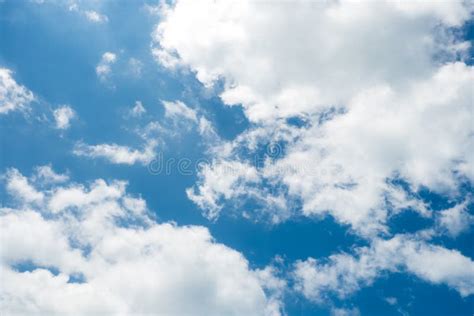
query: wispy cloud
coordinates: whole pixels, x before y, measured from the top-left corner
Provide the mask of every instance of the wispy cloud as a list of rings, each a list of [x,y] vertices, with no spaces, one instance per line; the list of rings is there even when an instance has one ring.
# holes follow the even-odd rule
[[[296,289],[309,299],[321,303],[331,294],[336,294],[342,298],[347,297],[361,288],[370,285],[385,272],[403,272],[413,274],[426,281],[436,284],[444,284],[456,290],[463,296],[474,294],[474,285],[472,281],[474,277],[474,261],[463,255],[458,251],[431,244],[416,236],[404,235],[397,235],[387,240],[375,239],[369,247],[355,248],[357,254],[353,256],[345,253],[335,254],[329,257],[328,261],[322,262],[311,258],[304,261],[298,261],[295,266]]]
[[[0,68],[0,115],[9,113],[10,111],[27,110],[30,103],[35,100],[33,93],[29,89],[22,85],[18,84],[12,76],[13,72],[11,70],[4,68]]]
[[[196,122],[197,122],[197,116],[196,111],[192,109],[182,102],[180,101],[171,102],[169,101],[162,101],[162,103],[165,109],[165,117],[175,120],[190,120]]]
[[[136,101],[135,104],[131,110],[130,108],[130,115],[137,117],[141,116],[146,113],[146,110],[141,101]]]
[[[124,164],[131,165],[138,163],[145,165],[149,163],[155,156],[155,150],[157,143],[153,141],[148,141],[142,149],[135,149],[125,146],[112,143],[108,144],[88,145],[81,142],[77,143],[74,148],[73,153],[78,156],[82,156],[90,158],[100,158],[105,159],[114,164]]]
[[[85,17],[88,21],[90,21],[94,23],[104,23],[108,22],[108,17],[104,14],[102,14],[94,10],[88,10],[81,7],[78,3],[73,2],[68,7],[69,11],[76,12],[81,15]]]

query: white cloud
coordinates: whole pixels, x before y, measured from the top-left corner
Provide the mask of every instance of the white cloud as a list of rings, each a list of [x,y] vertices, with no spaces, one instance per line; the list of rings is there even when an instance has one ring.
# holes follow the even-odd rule
[[[234,161],[219,161],[212,164],[206,164],[202,166],[201,175],[207,180],[191,190],[191,188],[186,191],[188,197],[201,208],[206,210],[205,216],[210,219],[216,219],[222,207],[218,202],[222,199],[228,200],[237,199],[243,194],[247,192],[246,186],[250,183],[257,183],[260,181],[258,177],[256,169],[250,165],[241,163]]]
[[[40,166],[36,167],[35,172],[36,172],[34,178],[35,181],[39,181],[43,183],[60,183],[65,182],[69,180],[69,177],[65,174],[59,174],[54,171],[50,165],[43,165],[45,166]]]
[[[53,213],[58,213],[66,210],[69,208],[74,207],[78,208],[83,207],[88,204],[95,203],[104,202],[117,199],[124,194],[126,182],[120,181],[116,181],[108,185],[104,180],[97,180],[89,186],[89,190],[87,190],[82,186],[76,186],[60,187],[54,190],[54,194],[50,198],[48,202],[48,209]]]
[[[76,2],[75,1],[71,1],[68,7],[68,11],[76,12],[81,15],[85,17],[88,21],[95,23],[104,23],[108,22],[108,18],[107,16],[96,11],[91,9],[89,10],[85,9]]]
[[[256,122],[306,113],[316,113],[331,105],[346,104],[356,93],[380,84],[387,84],[394,87],[403,87],[407,82],[431,76],[436,70],[437,63],[431,57],[437,55],[447,59],[463,53],[469,44],[457,42],[448,29],[454,26],[459,26],[469,18],[473,8],[471,4],[461,1],[445,2],[419,2],[415,5],[401,4],[397,1],[360,2],[346,1],[325,1],[319,2],[297,1],[292,2],[222,1],[203,0],[199,1],[178,1],[170,6],[162,5],[161,10],[163,18],[153,34],[155,42],[154,53],[158,61],[166,67],[173,68],[180,66],[191,68],[202,83],[208,86],[221,79],[225,79],[225,87],[221,97],[226,104],[242,104],[249,119]]]
[[[144,126],[135,128],[134,133],[138,135],[142,140],[142,144],[140,148],[121,145],[114,143],[108,143],[92,145],[81,142],[77,142],[73,150],[75,155],[93,158],[102,158],[107,160],[112,163],[132,165],[138,163],[144,165],[149,164],[155,157],[158,144],[164,144],[166,137],[174,137],[183,134],[183,128],[176,132],[177,127],[197,130],[207,141],[217,137],[209,121],[203,115],[198,115],[196,111],[186,106],[183,102],[179,101],[173,102],[163,101],[165,109],[165,118],[164,122],[150,121]],[[136,101],[135,106],[129,110],[129,115],[138,117],[146,113],[146,110],[140,101]]]
[[[42,192],[38,192],[29,182],[27,178],[25,177],[15,169],[10,169],[5,173],[6,188],[8,193],[14,196],[17,200],[28,203],[39,203],[43,201],[44,196]]]
[[[17,83],[12,76],[12,71],[8,69],[4,68],[0,68],[0,115],[6,114],[11,111],[24,110],[28,109],[29,104],[35,99],[33,93],[25,87]]]
[[[2,231],[0,303],[1,310],[8,314],[29,314],[36,313],[89,315],[94,314],[225,315],[280,315],[279,304],[275,297],[266,294],[268,289],[274,290],[283,286],[268,269],[256,271],[250,269],[246,260],[240,253],[214,241],[208,230],[199,226],[187,226],[181,227],[171,223],[157,223],[148,216],[145,202],[126,193],[124,182],[116,181],[108,183],[100,179],[87,186],[72,183],[41,192],[45,199],[38,207],[22,206],[17,209],[1,208],[0,213],[0,226]],[[31,267],[30,271],[19,271],[16,266],[26,261]]]
[[[183,102],[178,100],[172,101],[161,101],[165,111],[165,118],[169,120],[169,122],[163,122],[166,126],[171,122],[173,126],[164,128],[167,130],[175,130],[180,129],[178,134],[182,134],[184,130],[188,130],[195,129],[208,145],[213,144],[221,143],[220,139],[216,132],[212,123],[207,119],[203,113],[200,113],[199,109],[194,109],[190,107]],[[177,135],[173,131],[171,134]]]
[[[371,246],[358,248],[355,256],[345,254],[335,255],[323,262],[312,259],[297,263],[296,276],[299,291],[316,302],[331,292],[343,297],[371,283],[382,273],[404,271],[433,284],[445,284],[465,296],[473,293],[474,262],[456,250],[430,244],[416,237],[399,235],[385,241],[380,235],[391,236],[386,220],[393,214],[410,209],[425,217],[433,217],[438,226],[453,227],[446,218],[457,218],[453,211],[438,215],[416,194],[423,188],[458,200],[462,184],[474,181],[473,98],[474,68],[464,63],[470,44],[458,38],[458,30],[472,16],[474,6],[467,2],[417,2],[413,4],[390,1],[367,2],[341,1],[311,2],[179,1],[159,7],[161,19],[154,32],[153,55],[165,68],[191,70],[203,85],[219,87],[221,100],[228,106],[241,105],[251,127],[231,141],[211,142],[209,151],[213,164],[202,169],[197,184],[187,190],[188,197],[198,205],[209,218],[216,219],[224,205],[257,201],[266,206],[273,222],[283,220],[296,212],[319,218],[328,214],[368,240]],[[227,166],[244,166],[246,172],[220,172]],[[268,145],[267,155],[254,166],[254,160]]]
[[[451,237],[455,237],[464,232],[467,231],[474,222],[474,216],[470,214],[468,210],[469,202],[467,199],[465,202],[454,206],[454,207],[440,211],[437,220],[437,222],[441,229],[446,231]]]
[[[287,281],[279,277],[278,276],[279,270],[275,267],[271,265],[259,270],[256,270],[256,275],[262,287],[266,290],[268,298],[267,306],[265,310],[265,314],[274,316],[281,315],[281,311],[284,310],[283,300],[285,292],[287,289]]]
[[[473,157],[470,153],[474,147],[472,117],[473,109],[471,84],[474,79],[474,69],[461,63],[444,65],[430,80],[415,83],[407,92],[399,93],[387,87],[374,88],[355,97],[350,103],[347,113],[339,115],[321,125],[314,125],[310,128],[302,130],[298,141],[288,145],[287,154],[274,164],[268,166],[274,168],[265,174],[272,179],[278,179],[288,187],[290,195],[303,199],[303,212],[307,215],[331,213],[339,222],[351,224],[356,230],[367,232],[383,229],[379,226],[386,221],[387,212],[386,197],[398,207],[404,204],[427,215],[424,205],[414,201],[408,203],[405,197],[397,195],[389,181],[397,177],[405,180],[413,191],[425,186],[441,194],[454,194],[464,177],[473,182]],[[293,166],[310,166],[312,172],[280,173]],[[431,145],[436,138],[436,146]],[[431,91],[437,91],[436,97]]]
[[[141,101],[136,101],[134,107],[130,110],[130,114],[133,116],[138,117],[147,112]]]
[[[406,182],[412,192],[425,187],[442,194],[455,195],[461,181],[474,181],[473,140],[473,91],[474,69],[460,61],[470,44],[457,39],[452,28],[462,26],[473,11],[473,6],[465,2],[420,2],[415,5],[407,5],[396,2],[281,2],[269,4],[264,2],[235,1],[178,1],[175,5],[162,7],[163,18],[154,32],[154,54],[165,67],[186,67],[192,69],[203,84],[209,85],[225,80],[221,99],[228,105],[241,104],[253,127],[235,140],[224,144],[214,151],[217,160],[248,164],[252,162],[240,153],[250,151],[254,153],[270,142],[285,142],[285,150],[277,158],[264,161],[258,177],[278,187],[286,187],[272,199],[302,202],[302,214],[309,216],[330,214],[340,223],[349,225],[361,235],[367,236],[390,230],[385,225],[389,213],[411,208],[426,216],[431,216],[431,211],[422,203],[391,183],[398,178]],[[202,205],[214,206],[213,195],[200,195],[199,190],[209,192],[222,190],[212,186],[210,172],[201,173],[197,193],[191,197]],[[304,121],[303,128],[287,124],[286,119],[297,116]],[[248,187],[248,196],[255,196],[255,188]],[[246,192],[242,186],[237,186],[238,192]]]
[[[198,126],[198,130],[199,134],[205,138],[210,142],[218,142],[219,138],[212,123],[206,118],[202,115],[199,119]]]
[[[147,164],[155,157],[155,149],[157,145],[156,141],[148,140],[142,149],[134,149],[127,146],[119,145],[113,143],[111,144],[88,145],[80,142],[75,145],[73,152],[75,155],[88,157],[91,158],[102,158],[116,164],[125,164],[132,165],[136,163]]]
[[[84,16],[90,21],[97,23],[101,23],[108,22],[108,18],[106,15],[98,13],[97,11],[91,10],[87,10],[83,11]]]
[[[360,312],[358,308],[344,309],[346,308],[332,308],[331,311],[331,316],[360,316]]]
[[[105,52],[102,56],[100,61],[96,67],[96,73],[98,77],[101,81],[106,81],[108,78],[111,72],[111,66],[116,62],[117,58],[116,54],[115,54],[111,52]]]
[[[192,121],[197,122],[197,116],[196,111],[188,107],[187,105],[180,101],[171,102],[169,101],[162,101],[162,103],[165,109],[165,117],[175,120],[179,120],[186,119]]]
[[[84,17],[89,21],[95,23],[104,23],[108,22],[108,17],[104,14],[92,9],[85,9],[83,5],[86,2],[74,0],[65,1],[47,0],[30,0],[36,4],[41,5],[46,3],[60,6],[70,11],[70,12],[74,12]],[[91,2],[89,1],[88,5],[94,5],[94,1]]]
[[[252,164],[229,159],[216,159],[209,163],[203,164],[199,170],[199,175],[200,179],[196,185],[186,190],[188,198],[203,210],[203,215],[212,221],[217,219],[224,205],[229,206],[228,210],[234,209],[241,211],[242,201],[251,200],[259,205],[259,214],[252,214],[254,218],[260,217],[273,223],[278,223],[288,218],[291,214],[291,209],[289,205],[289,201],[282,195],[275,195],[276,190],[268,189],[262,184],[264,179],[260,177],[258,169]],[[222,149],[222,147],[217,147],[217,150]],[[248,216],[245,212],[241,215]]]
[[[70,122],[76,115],[75,111],[69,106],[65,105],[54,110],[53,113],[56,123],[56,128],[59,129],[68,129],[70,126]]]
[[[422,240],[406,235],[398,235],[388,240],[377,239],[373,240],[371,246],[356,248],[356,255],[354,256],[345,253],[332,255],[324,262],[310,258],[305,261],[298,261],[295,265],[295,273],[296,289],[309,299],[320,303],[330,294],[335,294],[341,297],[345,297],[365,286],[372,284],[375,279],[388,272],[403,272],[410,273],[428,282],[435,284],[444,284],[458,291],[461,296],[466,296],[474,294],[474,262],[469,258],[464,256],[456,250],[452,250],[439,246],[430,244]]]

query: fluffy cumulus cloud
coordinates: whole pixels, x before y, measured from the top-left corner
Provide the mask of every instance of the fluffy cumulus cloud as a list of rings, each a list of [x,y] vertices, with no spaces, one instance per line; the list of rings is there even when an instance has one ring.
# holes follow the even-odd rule
[[[106,81],[110,75],[112,66],[117,60],[117,55],[111,52],[105,52],[102,56],[100,61],[96,67],[96,73],[98,77],[101,81]]]
[[[44,198],[44,194],[42,192],[38,192],[29,182],[27,178],[21,174],[18,170],[14,169],[7,170],[6,177],[7,181],[5,187],[8,193],[17,200],[21,202],[28,203],[38,202],[38,203],[42,202]],[[40,175],[40,173],[37,174]]]
[[[275,197],[301,201],[303,214],[308,216],[330,214],[343,224],[348,224],[364,235],[388,230],[384,226],[390,211],[397,212],[404,209],[414,209],[424,216],[431,216],[425,204],[412,198],[410,194],[425,186],[439,193],[455,195],[460,184],[474,180],[472,151],[474,147],[472,119],[473,107],[473,92],[471,85],[474,79],[474,69],[462,63],[451,63],[441,67],[431,78],[411,84],[400,93],[389,86],[378,86],[357,95],[347,104],[348,108],[342,111],[333,109],[321,116],[307,118],[304,126],[292,126],[281,120],[262,126],[254,127],[231,142],[222,142],[214,152],[220,157],[221,164],[238,163],[249,163],[257,167],[260,180],[278,186],[283,185],[287,190],[276,190]],[[227,196],[233,196],[223,191],[230,187],[240,188],[238,194],[246,191],[229,175],[229,180],[235,183],[225,187],[216,184],[213,180],[218,175],[208,170],[202,170],[200,184],[194,189],[213,206],[219,201],[207,192],[215,191]],[[269,140],[276,142],[276,152],[268,152],[267,158],[254,165],[255,157],[242,157],[242,149],[256,153],[259,146],[268,144]],[[401,180],[409,184],[408,192],[394,180]],[[248,186],[249,196],[255,196],[253,187]],[[436,146],[432,145],[436,138]]]
[[[344,253],[332,255],[323,262],[312,258],[296,263],[294,274],[296,290],[300,292],[309,299],[318,302],[325,300],[331,295],[336,295],[342,298],[348,296],[362,287],[369,285],[386,272],[403,272],[412,274],[425,281],[435,284],[443,284],[458,291],[461,296],[467,296],[474,293],[474,261],[463,255],[458,251],[431,244],[415,236],[403,235],[397,235],[387,240],[378,239],[374,240],[370,247],[360,247],[355,250],[356,254],[352,255]]]
[[[286,117],[303,113],[314,113],[329,105],[345,104],[354,94],[378,84],[385,83],[402,88],[407,82],[428,76],[437,71],[431,57],[438,54],[447,59],[463,53],[469,44],[456,41],[448,28],[459,26],[469,18],[473,7],[467,8],[468,3],[460,1],[446,2],[439,1],[410,3],[398,1],[359,2],[349,1],[294,1],[290,2],[234,1],[204,1],[178,1],[170,7],[163,6],[162,13],[164,17],[154,32],[156,44],[153,52],[160,63],[167,67],[185,66],[194,69],[198,79],[206,85],[211,85],[222,77],[225,81],[225,87],[221,96],[226,104],[242,104],[248,117],[253,121],[262,121],[276,117]]]
[[[470,211],[473,199],[465,194],[465,188],[473,185],[474,117],[474,68],[465,62],[470,43],[462,39],[460,28],[473,16],[474,4],[464,1],[376,1],[288,1],[279,2],[251,1],[178,1],[156,7],[162,18],[155,29],[152,51],[157,61],[163,66],[176,71],[191,70],[205,87],[215,87],[226,106],[241,106],[251,126],[233,140],[213,139],[208,150],[213,163],[201,169],[195,186],[187,190],[188,197],[200,207],[208,218],[216,219],[224,208],[239,210],[250,201],[258,206],[255,211],[241,213],[246,217],[265,217],[275,224],[294,215],[317,217],[328,215],[367,240],[368,246],[355,248],[354,254],[342,253],[323,258],[297,261],[294,271],[295,289],[311,300],[320,303],[334,296],[344,298],[387,273],[407,273],[433,284],[443,284],[465,297],[474,293],[474,262],[456,249],[450,249],[431,243],[430,238],[444,234],[454,238],[468,230],[472,222]],[[407,210],[415,211],[433,225],[429,228],[411,235],[395,235],[389,221],[391,216]],[[439,211],[420,197],[420,191],[426,189],[455,202],[451,208]],[[357,314],[359,310],[334,308],[334,315]]]
[[[7,314],[66,314],[89,315],[93,314],[228,315],[279,315],[280,307],[277,294],[286,284],[278,281],[270,267],[263,270],[251,270],[246,260],[240,253],[214,241],[207,228],[196,226],[178,226],[172,223],[157,223],[150,217],[145,201],[126,192],[126,183],[121,181],[106,181],[99,179],[85,185],[70,182],[63,184],[44,180],[44,175],[51,175],[52,170],[37,169],[37,174],[29,178],[12,168],[4,177],[9,194],[13,197],[12,207],[1,207],[0,212],[1,241],[0,262],[1,266],[0,309]]]
[[[66,174],[59,174],[54,171],[51,166],[52,165],[43,165],[45,166],[40,166],[36,167],[35,172],[34,180],[37,181],[41,181],[45,183],[60,183],[65,182],[69,180],[69,176]]]
[[[248,185],[251,183],[260,183],[256,169],[253,166],[234,161],[221,161],[212,165],[203,165],[201,173],[206,179],[206,183],[201,184],[196,188],[188,188],[187,193],[188,197],[200,207],[206,211],[206,216],[210,219],[215,219],[222,207],[219,202],[222,198],[227,199],[238,199],[242,193],[248,193]]]
[[[474,216],[469,213],[469,202],[467,199],[466,201],[448,209],[440,211],[437,219],[437,223],[440,229],[445,232],[452,237],[456,237],[460,234],[468,230],[474,222]]]
[[[252,127],[232,141],[222,141],[213,153],[217,164],[254,164],[255,156],[267,146],[278,148],[256,166],[257,175],[246,185],[242,178],[229,174],[227,186],[220,186],[213,171],[219,167],[201,171],[199,183],[187,193],[207,213],[216,216],[228,198],[245,197],[259,200],[263,205],[270,201],[287,201],[276,204],[270,217],[275,221],[287,219],[292,205],[308,216],[329,214],[361,235],[370,236],[389,231],[386,222],[391,213],[412,209],[427,217],[432,216],[431,210],[413,194],[423,187],[442,194],[456,195],[461,184],[474,181],[473,140],[473,91],[474,69],[463,62],[470,44],[459,38],[457,29],[470,19],[474,7],[468,2],[414,2],[386,1],[372,2],[334,1],[314,2],[302,1],[273,3],[246,1],[178,1],[173,5],[161,7],[162,20],[155,29],[153,53],[161,64],[171,69],[190,68],[205,86],[224,83],[220,98],[229,106],[241,105]],[[274,186],[271,192],[257,190],[253,184],[258,181]]]
[[[70,106],[64,105],[54,110],[53,113],[55,121],[56,128],[59,129],[68,129],[70,126],[70,121],[76,116],[75,112]]]
[[[298,140],[290,145],[285,156],[264,170],[265,175],[283,182],[289,189],[290,194],[301,198],[303,202],[303,212],[308,215],[329,212],[341,222],[351,224],[357,229],[378,229],[385,221],[389,207],[400,208],[407,206],[427,215],[422,204],[410,202],[400,186],[395,186],[392,180],[401,178],[409,184],[411,191],[416,191],[425,186],[437,192],[454,194],[461,182],[474,180],[472,167],[474,163],[471,153],[474,148],[472,119],[473,93],[471,85],[474,79],[474,69],[462,63],[444,65],[429,80],[417,82],[402,94],[387,86],[377,87],[357,95],[348,105],[348,111],[320,125],[315,125],[302,131]],[[299,165],[310,166],[311,172],[279,172]],[[435,96],[431,91],[438,91]]]
[[[11,70],[4,68],[0,68],[0,115],[5,114],[12,111],[25,110],[27,109],[30,103],[34,100],[34,96],[32,92],[25,87],[21,85],[16,82],[12,75],[13,74]]]

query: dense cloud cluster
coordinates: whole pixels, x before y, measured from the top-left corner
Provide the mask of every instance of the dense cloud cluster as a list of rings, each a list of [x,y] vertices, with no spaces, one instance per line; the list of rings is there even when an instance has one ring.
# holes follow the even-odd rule
[[[276,159],[268,159],[258,174],[259,180],[286,186],[285,199],[301,199],[304,215],[329,213],[342,223],[349,224],[361,234],[370,235],[387,229],[384,225],[390,208],[395,209],[409,205],[427,217],[427,212],[421,201],[411,201],[408,193],[394,183],[397,179],[406,182],[413,193],[424,186],[437,192],[455,194],[460,184],[474,180],[472,155],[468,155],[473,149],[472,103],[474,70],[462,61],[469,44],[456,37],[455,28],[461,26],[471,15],[473,7],[464,2],[431,2],[427,3],[383,2],[354,3],[349,1],[321,2],[272,3],[243,1],[203,2],[178,1],[175,5],[162,7],[163,20],[155,30],[155,56],[162,65],[172,68],[190,67],[203,84],[209,86],[223,79],[225,85],[220,97],[228,105],[241,104],[253,126],[233,141],[220,144],[217,160],[223,164],[248,164],[253,162],[240,156],[241,151],[255,150],[271,142],[285,145],[285,151]],[[244,195],[246,183],[256,181],[255,177],[230,175],[228,185],[222,186],[213,181],[212,169],[202,171],[200,184],[189,195],[208,213],[215,217],[223,199]],[[294,117],[304,122],[299,126],[287,122]],[[253,187],[248,185],[249,196],[258,196]]]
[[[466,209],[472,203],[471,196],[464,196],[463,186],[471,186],[474,180],[473,68],[464,61],[471,44],[463,40],[459,30],[472,17],[474,6],[470,2],[336,1],[309,2],[209,1],[178,1],[172,5],[161,5],[162,20],[155,29],[153,53],[160,64],[174,70],[190,69],[206,87],[222,86],[220,97],[227,106],[241,105],[251,127],[232,141],[219,140],[210,144],[214,164],[201,170],[199,182],[187,191],[188,197],[198,205],[209,219],[216,219],[224,207],[234,206],[238,210],[242,200],[254,201],[261,206],[256,214],[243,213],[245,217],[259,218],[263,215],[275,223],[300,214],[311,217],[328,215],[369,241],[370,247],[358,249],[358,258],[345,254],[333,255],[325,265],[309,259],[296,265],[299,288],[308,298],[320,298],[324,291],[337,291],[341,294],[349,293],[370,282],[383,271],[407,271],[432,283],[444,283],[465,295],[472,294],[472,261],[458,252],[429,244],[430,236],[445,234],[455,237],[470,226],[473,218]],[[407,210],[414,211],[422,217],[432,219],[433,227],[418,237],[392,234],[388,221],[391,216]],[[453,208],[435,212],[417,193],[424,188],[458,202]],[[423,271],[420,267],[433,260],[440,264],[440,269]],[[254,164],[255,157],[275,147],[279,150],[268,152],[261,164]],[[405,254],[395,260],[383,261],[395,253]],[[386,246],[393,247],[390,254],[384,250]]]
[[[69,182],[68,177],[54,172],[50,166],[38,167],[33,177],[27,178],[15,169],[10,169],[5,176],[5,187],[15,202],[10,208],[5,206],[0,209],[0,227],[2,232],[0,309],[7,314],[29,314],[34,313],[63,314],[150,314],[181,315],[185,314],[202,315],[278,315],[280,311],[279,297],[269,293],[278,293],[283,285],[274,275],[271,267],[261,270],[251,270],[246,260],[240,253],[214,241],[207,228],[196,226],[178,226],[172,223],[156,223],[147,210],[145,201],[126,192],[126,183],[122,181],[106,181],[99,179],[86,185]]]

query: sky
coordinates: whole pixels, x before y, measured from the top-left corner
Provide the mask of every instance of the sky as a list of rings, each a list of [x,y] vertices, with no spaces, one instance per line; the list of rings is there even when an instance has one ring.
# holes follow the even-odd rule
[[[474,199],[474,48],[474,2],[462,1],[219,1],[0,0],[0,311],[6,315],[403,315],[472,315],[474,311]]]

